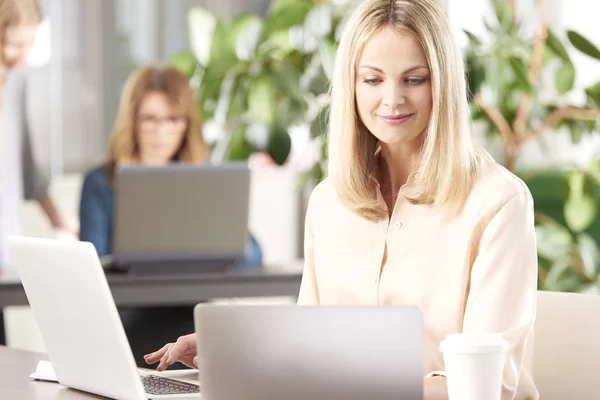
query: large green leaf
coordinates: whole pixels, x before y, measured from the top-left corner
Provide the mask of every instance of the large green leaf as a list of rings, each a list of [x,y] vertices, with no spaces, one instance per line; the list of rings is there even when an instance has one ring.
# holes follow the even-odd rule
[[[226,123],[227,118],[230,113],[230,108],[236,99],[237,92],[240,84],[239,75],[245,73],[246,64],[239,64],[235,67],[230,68],[223,70],[217,65],[211,63],[207,69],[201,83],[200,95],[206,109],[215,117],[219,119],[219,123]]]
[[[174,66],[177,70],[184,74],[189,78],[193,76],[197,66],[198,62],[196,58],[192,52],[187,50],[184,50],[177,52],[170,57],[170,64]]]
[[[584,134],[594,132],[596,128],[595,121],[575,120],[564,120],[561,126],[569,129],[571,136],[572,142],[577,145],[582,139]]]
[[[490,88],[489,95],[494,96],[490,102],[493,104],[499,104],[501,103],[507,89],[505,75],[506,71],[511,68],[507,59],[493,55],[484,59],[484,67],[486,82],[485,86]]]
[[[570,130],[571,140],[573,144],[577,144],[581,142],[582,138],[583,138],[584,130],[581,124],[579,122],[581,121],[575,121],[571,120],[568,124],[569,130]]]
[[[569,194],[564,206],[564,214],[568,227],[574,232],[581,232],[588,228],[591,223],[595,220],[597,212],[597,207],[595,199],[595,194],[585,190],[586,189],[585,182],[586,177],[583,171],[574,171],[569,178]]]
[[[600,50],[591,42],[586,38],[580,34],[574,31],[570,30],[567,33],[569,40],[576,49],[585,54],[596,59],[600,60]]]
[[[292,126],[303,125],[307,123],[306,118],[307,107],[294,102],[289,99],[283,97],[278,99],[277,118],[278,121],[285,126]]]
[[[217,20],[209,11],[201,7],[194,7],[188,14],[188,19],[190,46],[195,56],[200,64],[206,67],[210,61],[210,57],[213,40],[213,35]]]
[[[245,137],[245,129],[239,129],[231,138],[229,145],[227,150],[226,159],[230,161],[243,161],[248,159],[254,150]]]
[[[313,7],[313,0],[272,0],[269,7],[268,12],[268,16],[272,16],[272,15],[282,11],[288,10],[292,7],[298,4],[302,4],[303,7]]]
[[[568,230],[560,225],[548,224],[540,224],[535,227],[538,254],[548,260],[554,260],[566,256],[572,243],[572,239]]]
[[[513,26],[514,22],[512,13],[512,9],[509,2],[505,0],[492,0],[492,5],[494,9],[496,17],[501,26],[507,30]]]
[[[542,63],[542,66],[546,66],[550,61],[554,60],[557,56],[557,55],[548,44],[547,42],[544,48]]]
[[[600,82],[599,82],[595,84],[595,85],[588,88],[585,91],[589,98],[593,100],[597,107],[600,107]]]
[[[588,279],[594,280],[598,274],[598,247],[594,239],[589,235],[584,233],[578,236],[577,241],[577,252],[583,267],[583,271]]]
[[[283,60],[294,50],[290,42],[290,35],[288,31],[284,30],[280,30],[272,34],[265,40],[259,44],[256,53],[258,54],[255,56],[259,59],[269,58]]]
[[[295,63],[291,57],[288,57],[274,64],[273,67],[272,75],[275,81],[280,94],[288,98],[297,105],[300,105],[306,108],[306,103],[302,89],[300,85],[302,66]]]
[[[572,63],[566,62],[557,70],[556,75],[556,86],[559,94],[562,95],[572,90],[575,82],[575,69]]]
[[[267,147],[267,151],[271,157],[277,165],[283,165],[286,161],[290,153],[291,147],[291,139],[286,129],[278,124],[274,124],[270,133],[269,140]]]
[[[303,25],[306,16],[313,6],[312,0],[275,0],[271,6],[266,21],[265,20],[264,33],[265,37],[268,37],[275,32],[282,30],[287,30],[293,26],[298,25]]]
[[[572,172],[568,177],[569,193],[569,197],[581,197],[585,195],[585,175],[584,171],[577,170]]]
[[[475,45],[479,46],[483,44],[483,43],[475,34],[468,30],[464,29],[463,30],[463,31],[467,36],[470,42]]]
[[[587,282],[583,281],[581,277],[573,267],[571,264],[569,259],[559,259],[552,267],[547,277],[546,282],[547,286],[543,289],[561,292],[578,292]]]
[[[547,32],[548,36],[547,37],[547,44],[553,52],[561,58],[565,62],[571,62],[568,52],[563,44],[559,38],[555,35],[551,29],[548,29]]]
[[[235,49],[235,53],[238,59],[243,60],[248,60],[254,56],[260,40],[263,24],[262,20],[259,16],[252,14],[243,14],[234,19],[231,26],[232,33],[231,38],[234,42],[230,45]]]
[[[593,160],[590,166],[589,171],[596,179],[596,180],[600,179],[600,157],[598,157]]]
[[[510,65],[515,75],[516,80],[518,88],[528,93],[532,92],[533,88],[529,81],[528,76],[527,66],[524,61],[515,57],[511,57],[509,60]]]
[[[329,41],[330,40],[325,39],[319,41],[318,46],[318,50],[321,58],[321,62],[323,70],[329,81],[331,81],[333,76],[334,62],[335,55],[334,44]]]
[[[210,66],[215,68],[214,69],[224,76],[230,68],[236,65],[239,61],[236,54],[235,47],[235,35],[228,25],[218,19],[213,34],[213,41],[211,46],[210,59]]]
[[[248,95],[248,102],[249,110],[253,118],[258,122],[270,124],[274,122],[276,115],[276,103],[277,87],[272,77],[268,74],[264,74],[260,76],[250,85]]]

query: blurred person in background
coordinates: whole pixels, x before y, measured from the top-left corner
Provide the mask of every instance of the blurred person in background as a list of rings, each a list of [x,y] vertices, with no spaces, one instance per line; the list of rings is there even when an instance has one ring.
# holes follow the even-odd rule
[[[19,234],[21,206],[23,198],[37,201],[54,229],[66,231],[76,235],[77,229],[65,215],[59,211],[49,193],[49,177],[37,166],[29,130],[26,111],[27,76],[26,69],[22,67],[33,44],[42,16],[40,7],[37,0],[0,0],[0,102],[0,273],[11,265],[6,242],[8,235]],[[0,312],[0,344],[5,342],[2,318]]]
[[[175,68],[164,65],[154,65],[139,68],[131,73],[123,89],[107,162],[86,174],[82,189],[80,204],[80,240],[93,243],[99,256],[110,255],[112,250],[114,193],[115,170],[118,166],[129,165],[162,166],[177,162],[194,163],[207,162],[209,149],[202,136],[202,122],[189,80]],[[138,365],[144,365],[141,356],[172,335],[193,330],[193,307],[162,307],[164,308],[124,309],[120,311]],[[262,263],[262,252],[256,240],[251,236],[244,267],[260,267]]]

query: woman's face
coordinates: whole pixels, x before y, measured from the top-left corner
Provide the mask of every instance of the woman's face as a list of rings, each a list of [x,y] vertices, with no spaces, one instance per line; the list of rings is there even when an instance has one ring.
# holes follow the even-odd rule
[[[355,86],[356,103],[360,119],[368,130],[382,143],[390,146],[406,144],[419,137],[428,125],[432,107],[432,98],[430,76],[427,59],[420,44],[411,34],[386,27],[372,36],[364,48],[357,65]]]
[[[141,102],[136,117],[137,131],[137,140],[140,158],[140,162],[145,165],[164,165],[169,163],[174,157],[181,146],[187,126],[187,120],[185,116],[180,114],[174,113],[165,94],[158,92],[150,92],[144,96]]]
[[[22,64],[26,59],[27,54],[32,46],[36,36],[38,25],[19,25],[17,26],[7,27],[4,33],[4,41],[2,44],[2,64],[8,69],[12,69]]]

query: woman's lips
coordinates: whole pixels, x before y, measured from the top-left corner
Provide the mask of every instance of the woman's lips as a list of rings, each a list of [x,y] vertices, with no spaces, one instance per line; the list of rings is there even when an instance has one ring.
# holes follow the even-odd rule
[[[409,114],[402,114],[393,116],[391,115],[386,116],[380,115],[378,115],[379,118],[386,123],[392,125],[399,125],[403,123],[409,119],[413,114]]]

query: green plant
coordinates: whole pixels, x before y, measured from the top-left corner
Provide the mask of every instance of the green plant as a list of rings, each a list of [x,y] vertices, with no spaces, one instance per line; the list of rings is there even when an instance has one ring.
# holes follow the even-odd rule
[[[503,145],[505,166],[513,171],[516,159],[522,146],[553,129],[565,127],[570,131],[574,142],[578,142],[583,134],[597,131],[600,127],[600,82],[585,89],[587,104],[581,107],[566,103],[563,96],[574,90],[576,70],[563,41],[546,25],[545,16],[546,5],[544,0],[537,0],[540,13],[540,25],[535,38],[525,38],[510,6],[505,0],[491,0],[495,13],[494,21],[484,20],[488,35],[483,38],[465,30],[470,42],[464,55],[468,73],[468,81],[472,103],[472,120],[486,122],[488,134],[501,136]],[[600,50],[586,38],[574,31],[568,31],[566,36],[573,47],[588,56],[600,60]],[[545,72],[554,73],[554,87],[548,82],[540,83],[540,78]]]
[[[213,143],[215,157],[227,160],[243,160],[255,152],[267,152],[279,166],[286,162],[292,146],[288,128],[295,126],[310,125],[312,138],[321,136],[323,110],[329,102],[327,92],[333,64],[334,43],[349,4],[326,0],[273,0],[265,18],[250,14],[240,15],[228,24],[201,8],[192,9],[189,16],[192,50],[173,54],[171,63],[191,78],[196,89],[202,114],[208,125],[219,133]],[[311,171],[311,175],[322,173],[318,164]]]
[[[600,247],[598,243],[599,238],[591,236],[587,230],[597,218],[597,205],[600,198],[600,159],[597,159],[588,169],[578,168],[567,170],[562,174],[566,188],[564,192],[564,224],[540,212],[536,212],[536,231],[538,250],[540,288],[548,290],[581,292],[600,295]]]
[[[539,0],[540,24],[535,38],[525,38],[515,15],[515,1],[490,0],[496,15],[493,21],[485,20],[487,37],[481,38],[468,31],[469,45],[464,55],[467,69],[473,120],[485,122],[488,135],[501,137],[505,166],[510,170],[515,170],[515,162],[523,145],[554,129],[565,128],[569,130],[573,142],[578,142],[583,135],[597,132],[600,127],[600,82],[585,89],[586,101],[585,106],[575,106],[565,101],[563,96],[574,91],[576,71],[564,41],[545,24],[545,0]],[[531,189],[536,203],[536,224],[541,288],[551,290],[600,293],[600,264],[598,256],[600,237],[593,237],[587,230],[597,218],[597,210],[600,199],[600,183],[598,179],[600,159],[587,168],[562,168],[559,175],[560,189],[553,196],[562,206],[561,222],[540,211],[537,192]],[[587,56],[600,60],[600,50],[586,38],[574,31],[567,31],[566,36],[570,45]],[[528,183],[543,171],[516,171]],[[553,86],[548,82],[540,83],[541,77],[553,76]]]

